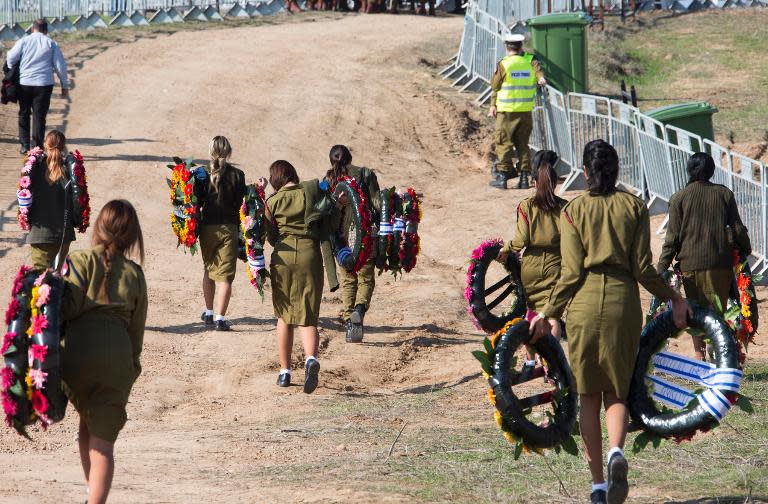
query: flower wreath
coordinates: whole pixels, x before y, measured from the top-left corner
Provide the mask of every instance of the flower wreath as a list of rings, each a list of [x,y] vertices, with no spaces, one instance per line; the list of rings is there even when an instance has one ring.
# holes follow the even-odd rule
[[[196,172],[203,169],[195,165],[191,160],[184,161],[177,157],[173,157],[174,164],[170,164],[166,166],[172,170],[171,178],[166,180],[170,190],[170,199],[173,209],[171,215],[171,223],[172,229],[178,241],[176,247],[183,246],[193,255],[197,252],[197,243],[199,232],[198,226],[200,209],[195,191],[195,186],[197,178]]]
[[[388,270],[392,272],[395,277],[402,272],[402,266],[400,262],[400,251],[403,239],[403,234],[405,230],[405,221],[402,216],[402,198],[400,194],[396,192],[393,187],[390,197],[390,207],[392,210],[390,218],[390,223],[392,230],[392,234],[387,251]]]
[[[252,184],[247,186],[246,193],[240,208],[240,224],[243,236],[245,251],[245,258],[248,264],[248,277],[251,284],[257,290],[263,301],[264,297],[264,287],[265,281],[269,274],[265,264],[264,249],[261,236],[264,222],[265,194],[263,189]]]
[[[69,178],[73,185],[71,194],[74,212],[72,221],[77,231],[84,234],[89,226],[90,218],[90,200],[83,156],[76,150],[68,155],[66,160]],[[31,188],[31,173],[34,166],[45,158],[44,150],[36,146],[27,153],[18,184],[17,194],[18,208],[17,219],[22,230],[30,231],[29,214],[33,201],[33,196]]]
[[[733,249],[733,263],[736,280],[735,284],[736,296],[732,295],[728,302],[725,314],[726,321],[736,337],[737,342],[747,351],[749,344],[753,343],[758,328],[759,320],[756,292],[753,284],[761,280],[761,276],[752,274],[747,258],[742,259],[738,249]]]
[[[333,196],[336,201],[342,194],[346,194],[349,204],[350,213],[356,236],[355,243],[351,250],[346,245],[336,251],[337,262],[349,272],[356,273],[367,263],[373,253],[373,239],[371,233],[372,226],[371,215],[366,197],[355,179],[350,177],[341,177],[333,189]]]
[[[502,239],[491,239],[483,242],[472,253],[471,259],[467,270],[465,296],[468,306],[468,312],[475,326],[487,333],[493,333],[503,328],[509,321],[523,316],[526,312],[526,300],[520,276],[520,264],[516,254],[510,254],[504,266],[508,274],[501,280],[486,289],[485,280],[488,268],[498,255],[503,245]],[[495,315],[491,311],[507,298],[513,292],[515,297],[510,309],[500,315]],[[494,301],[486,304],[486,297],[506,285],[509,284]]]
[[[657,448],[663,439],[672,439],[678,443],[684,440],[689,440],[698,432],[706,432],[717,426],[733,404],[737,404],[746,411],[750,412],[752,408],[748,398],[738,395],[742,374],[739,363],[739,351],[728,325],[714,311],[692,306],[693,316],[687,321],[691,327],[701,330],[712,343],[715,363],[706,363],[664,350],[666,341],[681,333],[674,325],[671,309],[662,313],[648,323],[642,332],[628,399],[629,409],[633,422],[644,431],[635,438],[633,450],[636,454],[650,443]],[[662,373],[678,380],[682,379],[696,381],[696,390],[690,390],[661,376]],[[661,409],[657,408],[656,401],[661,402]]]
[[[406,192],[402,194],[402,213],[405,223],[399,254],[399,259],[402,269],[407,273],[411,271],[416,265],[417,257],[420,251],[420,238],[418,234],[418,224],[420,223],[422,216],[420,201],[414,189],[408,188]]]
[[[59,351],[61,338],[60,310],[64,287],[62,278],[48,269],[41,273],[23,265],[14,280],[11,302],[6,312],[6,322],[8,329],[3,340],[2,351],[4,366],[0,372],[2,379],[0,392],[7,425],[14,428],[18,433],[27,437],[25,427],[39,420],[43,429],[64,418],[67,400],[61,388],[60,361]]]
[[[484,350],[473,351],[473,355],[481,362],[484,376],[489,383],[488,399],[495,408],[494,417],[508,442],[515,444],[515,460],[524,451],[528,453],[534,451],[541,454],[543,449],[553,449],[558,453],[563,450],[572,455],[578,456],[578,447],[573,436],[577,412],[577,396],[574,378],[562,348],[555,338],[550,335],[540,339],[533,345],[541,356],[546,365],[537,367],[528,378],[514,371],[516,364],[515,352],[529,339],[529,324],[521,318],[515,318],[507,323],[490,338],[483,338]],[[512,387],[539,377],[554,385],[556,389],[521,399],[516,396]],[[526,417],[532,413],[533,407],[551,402],[554,411],[546,411],[547,420],[539,425],[533,423]]]

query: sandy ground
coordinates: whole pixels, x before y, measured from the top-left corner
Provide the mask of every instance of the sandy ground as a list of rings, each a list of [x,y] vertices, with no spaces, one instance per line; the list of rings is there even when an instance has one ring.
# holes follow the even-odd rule
[[[150,300],[141,376],[129,401],[129,420],[117,444],[117,469],[111,503],[414,501],[411,492],[398,486],[401,475],[380,469],[394,436],[407,419],[404,441],[427,431],[434,422],[450,423],[450,418],[400,417],[367,416],[356,410],[355,398],[396,412],[401,400],[447,386],[461,391],[461,399],[452,403],[462,417],[476,415],[481,422],[491,421],[478,368],[470,354],[481,340],[466,316],[462,293],[467,256],[483,237],[512,234],[514,209],[524,192],[488,189],[486,169],[476,149],[477,110],[466,115],[464,100],[434,77],[434,62],[448,58],[462,28],[461,18],[424,19],[407,16],[352,16],[339,20],[265,27],[186,32],[109,47],[68,46],[76,85],[70,103],[55,100],[50,123],[64,127],[72,148],[80,149],[86,158],[94,210],[113,198],[128,198],[138,207],[147,245],[146,271]],[[278,389],[273,315],[269,301],[262,303],[247,282],[244,266],[240,263],[229,315],[236,331],[226,334],[205,332],[200,323],[202,260],[176,250],[169,224],[165,164],[171,155],[206,157],[208,140],[215,134],[227,134],[234,147],[234,160],[245,170],[249,183],[264,175],[270,162],[281,157],[293,162],[304,179],[324,175],[329,146],[341,142],[351,146],[355,162],[374,168],[382,185],[414,186],[425,194],[421,253],[417,270],[397,281],[380,276],[364,344],[347,345],[337,322],[338,295],[326,293],[322,310],[321,386],[311,397],[298,388]],[[73,502],[86,496],[75,445],[76,417],[74,412],[47,433],[34,433],[31,444],[5,429],[0,432],[0,469],[5,475],[0,497],[3,503]],[[29,256],[16,225],[12,186],[20,163],[14,142],[15,120],[5,109],[1,153],[0,293],[8,292],[11,275]],[[343,424],[328,425],[327,412],[341,403],[348,413]],[[386,432],[386,438],[345,436],[341,445],[332,432]],[[313,484],[303,485],[301,467],[314,468],[307,477]],[[338,458],[345,470],[322,471]],[[73,248],[84,247],[89,239],[81,236]],[[360,480],[380,482],[379,486],[358,484]]]

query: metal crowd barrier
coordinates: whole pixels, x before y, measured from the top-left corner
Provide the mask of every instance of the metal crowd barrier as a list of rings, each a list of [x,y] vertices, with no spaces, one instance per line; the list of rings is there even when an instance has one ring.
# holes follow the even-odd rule
[[[584,185],[581,154],[587,142],[599,138],[612,142],[620,157],[619,185],[645,199],[652,213],[666,213],[671,196],[686,186],[688,178],[685,165],[693,152],[709,152],[715,160],[716,170],[713,180],[730,188],[734,193],[741,217],[749,231],[753,246],[753,270],[762,271],[768,269],[765,259],[768,252],[766,240],[768,187],[765,183],[765,165],[682,129],[664,125],[633,108],[618,101],[592,95],[572,93],[564,95],[549,86],[537,99],[536,107],[533,112],[534,126],[529,144],[534,150],[551,149],[560,155],[566,179],[561,188],[561,193]],[[656,232],[663,233],[667,223],[666,218]]]

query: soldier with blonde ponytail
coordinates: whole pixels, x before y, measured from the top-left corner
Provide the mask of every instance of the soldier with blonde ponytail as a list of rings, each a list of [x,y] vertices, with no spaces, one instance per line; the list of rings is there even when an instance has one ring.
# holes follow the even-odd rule
[[[65,290],[61,312],[66,338],[61,356],[63,390],[80,416],[78,440],[81,461],[88,490],[88,503],[104,503],[109,493],[114,469],[114,444],[127,419],[126,407],[133,384],[141,372],[140,356],[142,349],[148,302],[145,278],[140,264],[144,259],[143,237],[137,214],[133,206],[126,200],[114,200],[107,203],[100,212],[94,226],[91,249],[73,252],[67,262]]]
[[[32,262],[35,268],[42,269],[52,266],[57,255],[61,249],[61,264],[69,249],[71,242],[75,240],[71,198],[67,197],[67,185],[69,178],[66,163],[71,162],[66,145],[66,139],[63,133],[57,130],[52,130],[45,136],[43,152],[38,158],[29,175],[30,188],[34,198],[29,213],[30,230],[25,242],[30,245]],[[65,223],[65,210],[69,210],[68,218]]]
[[[205,269],[202,284],[205,306],[201,318],[207,326],[213,326],[218,331],[228,331],[230,326],[225,317],[231,295],[231,287],[235,276],[238,250],[239,210],[246,191],[244,172],[228,163],[233,151],[227,138],[223,136],[216,136],[210,141],[209,148],[210,161],[206,168],[208,184],[200,184],[204,189],[198,193],[198,199],[201,203],[201,223],[199,235],[200,245]]]

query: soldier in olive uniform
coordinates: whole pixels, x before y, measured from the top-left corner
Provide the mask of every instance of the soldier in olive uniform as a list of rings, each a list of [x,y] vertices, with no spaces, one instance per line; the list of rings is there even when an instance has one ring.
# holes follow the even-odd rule
[[[513,152],[517,152],[520,175],[517,189],[529,189],[528,175],[530,171],[528,141],[533,128],[532,112],[535,105],[536,85],[545,86],[546,81],[538,64],[531,55],[523,51],[524,35],[508,35],[504,38],[507,54],[498,64],[491,82],[491,106],[489,114],[496,119],[496,134],[495,139],[497,162],[492,172],[491,186],[502,189],[507,189],[507,180],[515,177],[517,172],[513,163]]]
[[[62,360],[62,388],[80,416],[78,441],[81,461],[89,491],[89,503],[105,502],[110,489],[114,465],[114,444],[127,419],[126,407],[133,384],[141,372],[140,356],[142,349],[148,302],[145,278],[141,267],[125,256],[132,254],[144,260],[143,238],[137,215],[132,205],[125,200],[112,200],[103,207],[94,225],[92,249],[73,252],[67,263],[66,288],[62,304],[62,316],[66,337],[63,341]]]
[[[30,230],[25,242],[30,245],[33,266],[37,269],[45,269],[52,266],[61,247],[60,267],[67,254],[71,243],[75,238],[72,215],[65,223],[65,209],[72,209],[71,193],[65,188],[70,179],[65,164],[73,161],[67,157],[65,136],[59,130],[52,130],[44,138],[44,156],[40,157],[33,167],[29,175],[30,181],[30,189],[33,195],[33,200],[29,212]]]
[[[277,382],[280,387],[289,387],[291,382],[291,358],[294,330],[297,326],[302,339],[306,358],[304,392],[311,393],[317,388],[320,365],[317,359],[319,338],[317,328],[324,281],[323,277],[324,263],[332,293],[339,287],[328,238],[335,223],[333,213],[335,209],[327,193],[316,179],[301,183],[294,167],[286,161],[278,160],[270,166],[270,184],[276,191],[266,200],[265,219],[265,237],[273,247],[270,263],[273,308],[277,320],[278,349],[281,368]],[[267,182],[262,178],[258,184],[263,188]]]
[[[566,325],[569,337],[569,358],[580,397],[580,429],[593,481],[592,502],[623,503],[628,493],[628,466],[622,450],[628,425],[626,403],[643,321],[638,282],[661,300],[671,300],[676,326],[684,328],[689,309],[684,299],[667,285],[653,267],[650,245],[650,225],[647,207],[641,199],[615,188],[619,165],[618,156],[614,148],[601,139],[586,144],[583,159],[589,190],[568,203],[563,210],[560,224],[562,260],[560,277],[546,305],[531,322],[532,342],[552,330],[549,320],[559,318],[568,306]],[[607,458],[608,482],[604,480],[602,460],[601,403],[605,406],[610,451]]]
[[[342,277],[341,281],[343,305],[341,315],[345,325],[347,342],[361,342],[363,338],[363,322],[365,313],[369,309],[375,286],[375,254],[372,254],[368,262],[356,273],[347,272],[342,268]],[[327,172],[326,179],[333,188],[340,178],[346,176],[355,179],[367,200],[372,222],[378,222],[380,217],[380,190],[376,174],[368,168],[352,166],[352,157],[348,148],[343,145],[336,145],[331,148],[329,156],[332,168]],[[343,242],[347,241],[347,236],[350,212],[347,207],[342,216]]]
[[[675,257],[679,260],[683,278],[683,284],[687,298],[704,306],[712,306],[716,296],[725,308],[734,279],[732,260],[732,247],[737,247],[743,258],[751,254],[751,245],[747,230],[741,220],[733,193],[727,187],[709,182],[715,172],[715,162],[709,154],[697,153],[688,160],[687,169],[690,178],[686,187],[672,196],[669,207],[669,219],[665,241],[657,268],[658,273],[666,272]],[[701,360],[705,360],[705,344],[701,336],[692,336],[696,357]]]
[[[558,160],[557,154],[549,150],[537,151],[532,164],[532,177],[536,190],[535,196],[522,200],[517,209],[517,229],[514,239],[506,244],[500,251],[498,261],[505,263],[509,253],[518,253],[525,249],[521,266],[521,278],[529,311],[537,312],[543,310],[560,275],[560,213],[567,201],[556,196],[555,190],[558,180],[554,167]],[[535,366],[535,357],[533,348],[528,346],[528,354],[522,373],[531,372]],[[559,339],[561,335],[560,320],[553,320],[553,335]]]

